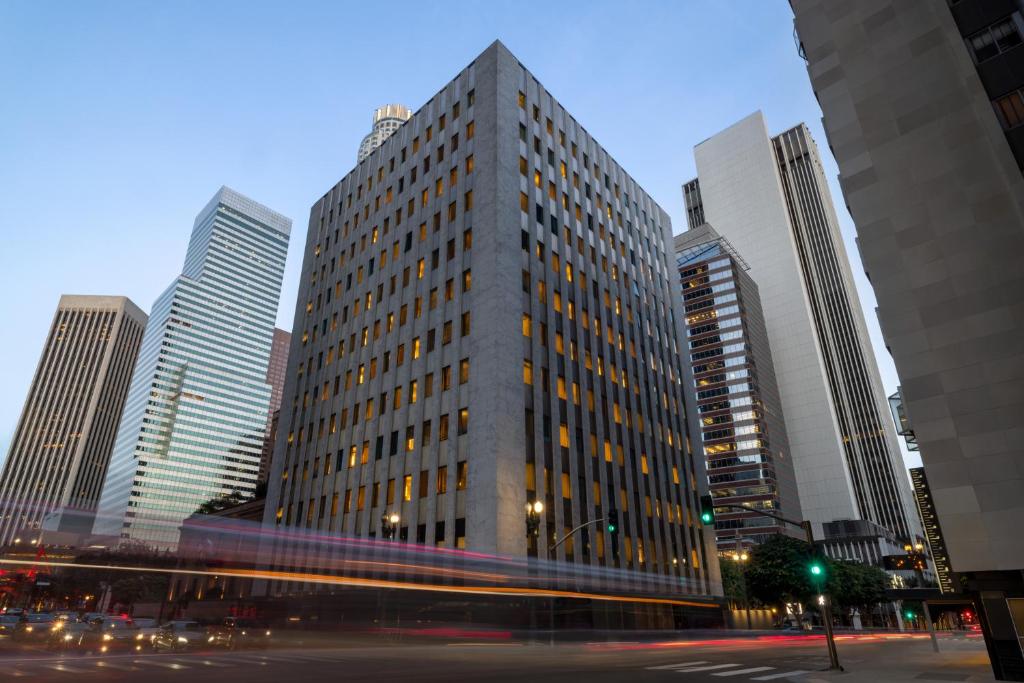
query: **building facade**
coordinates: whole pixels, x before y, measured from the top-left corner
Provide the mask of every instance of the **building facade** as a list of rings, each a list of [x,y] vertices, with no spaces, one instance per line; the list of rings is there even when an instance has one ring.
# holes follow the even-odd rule
[[[943,536],[941,526],[931,493],[924,467],[910,468],[910,473],[916,501],[923,525],[925,537],[927,542],[934,567],[939,588],[942,593],[951,593],[958,592],[959,588],[955,583],[956,579],[951,570],[948,553]]]
[[[693,448],[702,448],[706,461],[710,491],[716,503],[744,506],[797,520],[803,520],[767,332],[757,286],[747,272],[748,266],[728,242],[706,223],[674,237],[675,255],[681,283],[687,339],[687,356],[692,368],[692,381],[698,424],[690,433],[700,433]],[[714,515],[718,549],[722,552],[761,542],[777,532],[804,538],[803,530],[754,513],[721,507]]]
[[[897,538],[913,541],[921,529],[888,407],[816,145],[803,124],[770,138],[762,114],[758,111],[695,147],[698,178],[685,197],[691,207],[696,198],[707,221],[743,253],[761,295],[803,512],[821,538],[823,522],[864,518],[890,530]]]
[[[1024,544],[1016,541],[1024,524],[1024,453],[1020,448],[1024,407],[1024,346],[1020,335],[1024,282],[1020,261],[1024,248],[1024,190],[1017,139],[1024,130],[1002,100],[1017,97],[1021,82],[1020,3],[994,0],[915,3],[873,0],[835,12],[826,1],[794,0],[796,27],[839,170],[844,196],[855,222],[862,260],[876,294],[880,327],[901,379],[903,402],[919,446],[951,566],[976,601],[997,677],[1024,681],[1024,657],[1017,635],[1024,632]]]
[[[373,129],[368,135],[364,137],[359,147],[357,158],[357,163],[361,163],[370,153],[378,147],[406,121],[411,117],[412,113],[406,106],[398,104],[388,104],[375,110],[373,118]]]
[[[291,334],[276,327],[273,332],[273,338],[266,376],[266,381],[271,387],[270,403],[267,418],[267,423],[261,455],[259,475],[259,482],[266,482],[269,475],[270,464],[273,452],[277,421],[284,389]]]
[[[582,566],[629,568],[668,580],[674,591],[718,592],[714,549],[693,512],[707,473],[689,450],[681,381],[683,341],[669,217],[511,54],[496,41],[312,207],[279,432],[268,496],[267,524],[365,538],[381,534],[381,515],[398,514],[398,540],[445,548],[545,558],[548,544],[582,522],[603,518],[612,508],[620,512],[619,551],[600,525],[559,546],[551,557]],[[539,538],[527,538],[526,505],[542,502]],[[287,555],[277,554],[275,567],[292,563]]]
[[[148,317],[126,297],[63,295],[60,300],[0,477],[0,547],[19,541],[28,544],[38,537],[20,538],[24,533],[39,530],[45,517],[61,531],[87,531],[92,522],[112,450],[115,435]]]
[[[173,549],[177,543],[180,524],[204,502],[236,491],[250,497],[256,487],[271,394],[266,378],[290,229],[290,220],[224,186],[196,218],[182,273],[154,303],[120,426],[95,525],[94,532],[144,543],[158,549]]]

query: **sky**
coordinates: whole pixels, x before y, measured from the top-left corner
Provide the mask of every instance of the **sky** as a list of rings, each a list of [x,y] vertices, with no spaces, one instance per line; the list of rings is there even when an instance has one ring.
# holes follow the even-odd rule
[[[260,1],[92,2],[85,3],[8,0],[0,5],[0,292],[0,388],[0,459],[5,457],[58,300],[62,293],[126,295],[146,311],[181,268],[194,217],[221,185],[227,185],[292,218],[294,227],[277,325],[290,330],[309,210],[315,201],[354,166],[358,144],[370,128],[375,107],[397,101],[416,110],[493,41],[499,38],[630,174],[669,212],[676,234],[686,228],[680,185],[695,176],[693,146],[759,108],[773,134],[805,121],[819,144],[887,394],[896,389],[897,376],[878,329],[873,292],[864,275],[820,121],[821,113],[794,43],[791,9],[785,0],[742,0],[630,2],[596,0],[552,2],[264,2]],[[915,454],[905,455],[909,467],[921,464]]]

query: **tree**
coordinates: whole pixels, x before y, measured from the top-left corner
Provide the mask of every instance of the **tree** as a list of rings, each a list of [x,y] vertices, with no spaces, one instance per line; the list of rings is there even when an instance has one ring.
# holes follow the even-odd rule
[[[727,558],[720,559],[720,567],[724,596],[734,604],[739,604],[744,600],[743,581],[743,577],[737,562]]]
[[[748,595],[764,604],[782,606],[788,602],[801,602],[808,605],[813,595],[817,592],[812,584],[808,568],[814,553],[806,542],[780,534],[771,537],[763,543],[752,549],[746,572]]]
[[[203,503],[197,508],[196,513],[201,514],[211,514],[239,504],[247,500],[239,490],[232,490],[231,492],[211,499]]]

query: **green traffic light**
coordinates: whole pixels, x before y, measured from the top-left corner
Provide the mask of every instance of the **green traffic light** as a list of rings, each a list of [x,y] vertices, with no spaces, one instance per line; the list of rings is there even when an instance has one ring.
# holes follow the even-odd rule
[[[915,614],[912,612],[908,611],[905,616],[908,620],[912,620],[915,618]]]
[[[810,573],[815,576],[819,576],[823,574],[824,571],[822,565],[815,563],[810,566]]]
[[[607,531],[611,533],[615,533],[617,529],[617,527],[613,524],[608,524],[607,527]]]
[[[701,519],[704,524],[710,524],[712,521],[712,516],[710,512],[702,512]]]

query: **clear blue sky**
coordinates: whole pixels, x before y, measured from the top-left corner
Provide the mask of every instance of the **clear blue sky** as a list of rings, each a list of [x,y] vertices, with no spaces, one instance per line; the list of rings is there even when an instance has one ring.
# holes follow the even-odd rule
[[[821,145],[887,392],[898,382],[878,332],[873,295],[862,271],[820,123],[820,112],[794,45],[791,10],[784,0],[621,2],[225,2],[54,2],[9,0],[0,5],[0,239],[0,458],[4,458],[57,301],[62,293],[127,295],[145,310],[180,270],[194,216],[223,183],[293,218],[292,244],[278,322],[290,329],[309,206],[353,166],[358,143],[369,130],[374,107],[397,101],[416,109],[497,37],[514,53],[671,215],[676,233],[685,228],[680,184],[694,176],[692,146],[756,109],[762,109],[773,132],[805,120]]]

